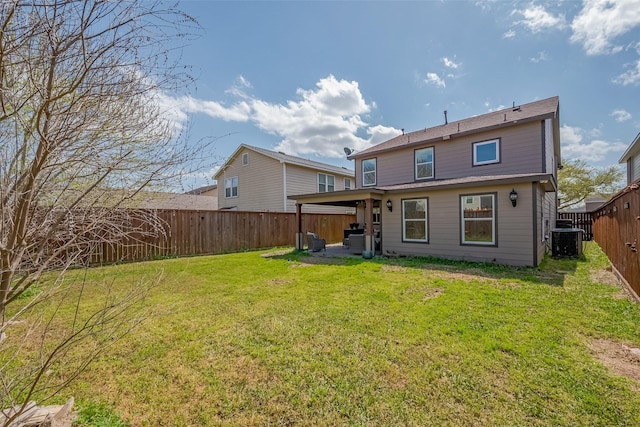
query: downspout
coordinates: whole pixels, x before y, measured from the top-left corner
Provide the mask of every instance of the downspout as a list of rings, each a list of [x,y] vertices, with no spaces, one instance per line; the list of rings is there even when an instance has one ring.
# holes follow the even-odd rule
[[[286,163],[282,161],[281,162],[283,166],[283,204],[284,202],[283,211],[287,213],[287,182],[286,167]]]

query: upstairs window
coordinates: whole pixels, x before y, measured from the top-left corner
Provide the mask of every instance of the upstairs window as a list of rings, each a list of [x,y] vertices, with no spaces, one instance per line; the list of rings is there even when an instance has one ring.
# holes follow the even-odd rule
[[[433,147],[415,150],[415,176],[416,180],[427,179],[434,178],[433,151]]]
[[[500,161],[500,139],[495,139],[493,140],[478,142],[473,144],[473,165],[476,166],[488,164],[499,163]]]
[[[362,160],[363,182],[363,186],[371,186],[376,184],[376,158],[372,159]]]
[[[248,165],[249,161],[248,153],[243,153],[242,156],[242,165],[244,166]]]
[[[351,188],[351,179],[349,178],[344,178],[344,189],[346,190],[350,190]]]
[[[319,173],[318,176],[318,192],[331,192],[335,191],[335,176]]]
[[[225,197],[227,198],[238,197],[238,177],[236,176],[237,177],[226,178],[225,181]]]

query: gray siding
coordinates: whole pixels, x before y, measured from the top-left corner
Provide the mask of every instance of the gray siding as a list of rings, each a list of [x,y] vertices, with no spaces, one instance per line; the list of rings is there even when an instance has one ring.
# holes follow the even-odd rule
[[[415,192],[389,195],[394,207],[393,212],[382,209],[382,244],[383,254],[392,255],[428,256],[516,265],[534,265],[536,242],[532,241],[532,224],[534,211],[533,190],[531,183],[524,183],[519,185],[481,186],[470,188]],[[496,193],[497,247],[461,245],[460,196],[474,193]],[[402,241],[402,218],[401,199],[418,197],[429,197],[428,211],[429,243],[408,243]],[[519,194],[517,207],[513,208],[508,195],[513,188]]]
[[[478,176],[544,172],[545,166],[544,161],[551,163],[551,159],[543,160],[542,138],[543,132],[543,122],[531,122],[520,125],[493,131],[489,131],[447,140],[409,146],[405,149],[399,149],[390,152],[378,153],[377,157],[377,181],[376,186],[382,186],[415,182],[414,150],[419,148],[434,147],[434,163],[435,179],[446,179],[470,176]],[[473,166],[473,160],[472,143],[500,138],[500,163],[477,166]],[[356,179],[358,188],[362,188],[362,174],[361,163],[363,159],[358,159],[356,163]],[[551,131],[548,140],[550,145],[547,149],[553,157],[553,137]]]
[[[552,119],[548,119],[544,121],[544,129],[545,145],[544,149],[545,159],[545,168],[544,172],[551,173],[556,177],[556,170],[557,162],[555,158],[554,143],[554,139],[552,123]]]
[[[640,157],[638,156],[634,156],[629,159],[628,166],[628,170],[630,171],[629,176],[629,184],[639,179],[640,179]]]

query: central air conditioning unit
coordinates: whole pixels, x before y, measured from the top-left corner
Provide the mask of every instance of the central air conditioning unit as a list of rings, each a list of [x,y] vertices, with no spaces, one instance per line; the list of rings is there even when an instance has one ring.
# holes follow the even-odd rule
[[[579,257],[582,255],[583,239],[583,230],[575,228],[556,228],[552,230],[552,257]]]

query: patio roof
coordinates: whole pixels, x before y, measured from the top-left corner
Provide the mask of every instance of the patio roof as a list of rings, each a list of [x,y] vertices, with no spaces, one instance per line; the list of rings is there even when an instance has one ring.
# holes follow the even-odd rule
[[[301,204],[314,204],[338,206],[356,207],[359,202],[369,199],[381,200],[386,191],[375,188],[366,188],[368,189],[347,190],[322,193],[314,193],[288,196],[288,199],[293,200]]]
[[[528,174],[518,174],[487,176],[478,176],[428,181],[376,187],[372,188],[321,193],[314,193],[288,196],[289,199],[301,204],[314,204],[355,207],[360,202],[367,199],[380,200],[388,193],[405,192],[420,190],[440,190],[454,188],[464,188],[490,185],[513,184],[525,182],[539,182],[544,185],[545,191],[551,192],[556,191],[555,182],[551,174],[541,174],[532,173]]]

